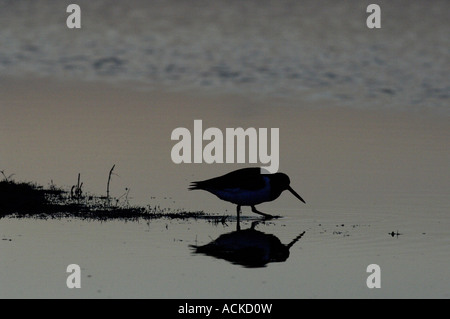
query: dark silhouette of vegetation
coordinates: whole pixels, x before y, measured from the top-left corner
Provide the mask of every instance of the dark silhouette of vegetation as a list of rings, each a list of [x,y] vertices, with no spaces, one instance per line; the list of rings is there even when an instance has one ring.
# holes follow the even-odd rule
[[[8,217],[21,218],[31,217],[45,219],[53,218],[74,217],[89,219],[103,220],[118,219],[130,220],[164,218],[176,218],[180,219],[195,218],[215,219],[207,215],[203,212],[189,212],[179,209],[162,208],[159,206],[150,207],[131,206],[128,201],[128,187],[126,195],[118,198],[112,198],[108,196],[95,196],[82,193],[81,188],[80,178],[78,178],[78,183],[72,187],[70,191],[56,187],[53,183],[47,188],[31,183],[19,183],[11,180],[11,175],[7,177],[2,171],[4,178],[0,183],[0,218]]]
[[[51,208],[52,204],[48,199],[51,197],[57,198],[62,195],[63,191],[56,189],[50,190],[45,190],[41,187],[30,183],[16,183],[12,181],[6,180],[0,182],[0,216],[13,213],[31,213],[34,211],[42,211]]]

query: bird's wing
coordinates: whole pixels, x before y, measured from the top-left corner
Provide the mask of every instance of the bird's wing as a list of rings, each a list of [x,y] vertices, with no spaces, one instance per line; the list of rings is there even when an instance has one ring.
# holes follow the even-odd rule
[[[260,189],[265,187],[265,181],[263,177],[260,173],[260,168],[246,168],[237,170],[222,176],[207,180],[192,183],[190,189],[223,189],[221,190],[230,189],[255,190]]]

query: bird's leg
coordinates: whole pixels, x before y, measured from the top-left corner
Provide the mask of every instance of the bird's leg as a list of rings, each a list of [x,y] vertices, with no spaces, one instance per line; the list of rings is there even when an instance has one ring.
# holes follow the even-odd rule
[[[271,219],[275,216],[273,216],[269,214],[264,213],[257,210],[255,206],[251,206],[252,210],[252,212],[256,213],[257,214],[261,215],[265,217],[265,219]]]
[[[241,207],[239,204],[237,207],[237,221],[236,230],[239,231],[240,231],[240,219]]]
[[[256,226],[261,222],[259,221],[253,221],[251,225],[251,229],[254,230]]]

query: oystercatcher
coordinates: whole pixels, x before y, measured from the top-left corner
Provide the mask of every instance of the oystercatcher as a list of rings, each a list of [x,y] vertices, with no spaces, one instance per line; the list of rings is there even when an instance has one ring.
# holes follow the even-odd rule
[[[241,211],[241,206],[251,206],[253,212],[261,215],[268,219],[272,218],[275,216],[258,211],[255,206],[264,202],[272,201],[278,198],[284,190],[290,191],[293,195],[304,203],[306,202],[291,188],[289,178],[285,173],[266,174],[262,173],[260,168],[245,168],[234,171],[222,176],[203,181],[192,182],[188,190],[205,190],[215,195],[221,199],[237,205],[237,215],[239,219]]]

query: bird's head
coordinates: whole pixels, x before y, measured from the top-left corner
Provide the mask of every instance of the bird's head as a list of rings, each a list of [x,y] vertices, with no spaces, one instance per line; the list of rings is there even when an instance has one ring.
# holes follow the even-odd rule
[[[297,192],[294,191],[290,185],[290,179],[286,174],[282,173],[276,173],[270,176],[271,181],[272,191],[273,191],[275,196],[278,197],[283,191],[287,190],[291,192],[294,196],[304,203],[306,203]]]

